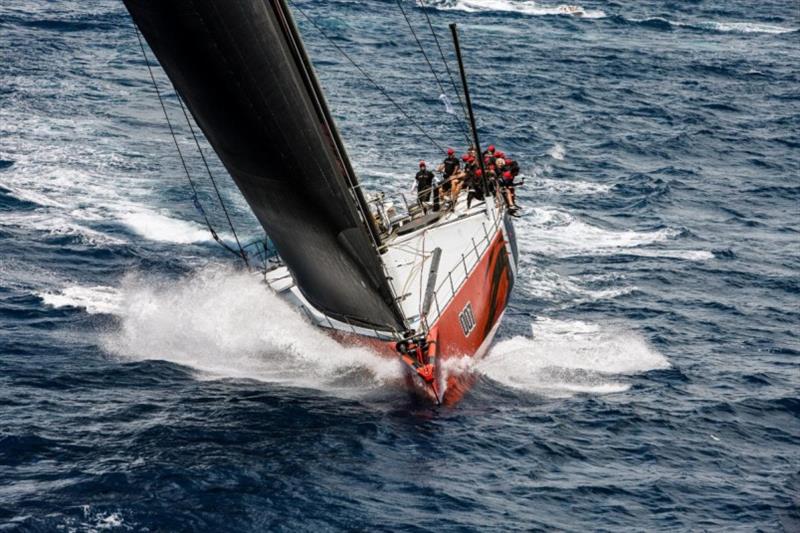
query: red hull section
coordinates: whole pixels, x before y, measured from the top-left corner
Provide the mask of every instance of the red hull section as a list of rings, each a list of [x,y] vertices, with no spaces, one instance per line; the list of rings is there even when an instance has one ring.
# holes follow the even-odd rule
[[[436,340],[439,357],[470,356],[481,355],[480,350],[485,348],[484,341],[492,335],[497,324],[505,309],[513,281],[508,255],[502,232],[498,231],[494,241],[439,317],[431,327],[430,337]]]
[[[513,279],[508,253],[502,232],[498,231],[494,241],[435,323],[431,326],[430,337],[436,341],[439,360],[464,356],[477,357],[483,356],[496,331],[508,301]],[[439,376],[447,380],[442,403],[451,404],[458,402],[476,380],[473,374]]]
[[[469,389],[476,379],[471,373],[443,375],[441,361],[455,357],[479,357],[483,355],[496,331],[506,306],[513,283],[513,276],[508,252],[502,231],[497,231],[492,243],[467,277],[430,329],[428,336],[431,347],[428,355],[436,360],[437,388],[445,390],[442,398],[437,398],[433,388],[425,385],[413,371],[409,373],[408,380],[411,387],[429,396],[437,402],[450,405],[456,403]],[[395,358],[399,356],[394,343],[362,337],[355,341],[370,345],[384,355]],[[352,343],[353,335],[341,335],[340,339],[348,338]]]
[[[435,359],[436,385],[432,386],[425,383],[412,368],[409,360],[407,380],[411,388],[420,392],[435,401],[448,405],[456,404],[475,382],[476,377],[470,373],[444,375],[442,361],[450,358],[482,356],[488,348],[505,310],[513,283],[513,273],[503,232],[498,230],[491,244],[430,328],[427,338],[431,347],[427,354],[432,363]],[[334,337],[343,342],[368,345],[387,357],[398,358],[398,353],[395,342],[380,341],[373,338],[357,336],[340,332],[333,332]],[[437,391],[443,391],[443,395],[437,396]]]

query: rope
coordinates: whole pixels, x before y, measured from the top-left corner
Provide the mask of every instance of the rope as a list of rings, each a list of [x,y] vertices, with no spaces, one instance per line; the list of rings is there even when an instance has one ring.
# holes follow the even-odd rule
[[[145,50],[138,28],[134,25],[135,33],[154,88],[157,95],[174,143],[182,165],[193,193],[193,202],[195,206],[201,214],[214,240],[227,250],[239,256],[241,252],[238,252],[223,242],[218,235],[212,226],[205,212],[200,204],[196,187],[194,182],[191,177],[188,167],[179,145],[176,134],[168,114]]]
[[[229,214],[215,180],[210,170],[208,163],[200,146],[199,142],[184,105],[181,96],[176,94],[184,117],[189,128],[197,148],[219,201],[237,245],[239,249],[239,253],[248,269],[250,265],[246,253],[241,244]]]
[[[467,111],[462,99],[461,94],[457,87],[447,61],[444,55],[442,48],[434,30],[431,20],[428,14],[428,9],[423,0],[419,0],[423,12],[425,16],[432,35],[435,41],[453,88],[463,112],[464,116],[460,122],[465,132],[467,131],[465,123],[468,115]],[[467,134],[467,145],[471,144],[472,141]]]
[[[405,10],[402,5],[402,0],[395,0],[422,54],[440,89],[441,94],[445,95],[446,93],[445,89],[428,56],[412,25],[410,20]],[[471,143],[470,139],[464,124],[457,116],[454,116],[461,129],[462,134],[464,135],[468,145]],[[438,45],[438,42],[431,26],[431,30]],[[461,99],[456,88],[456,94],[458,97],[460,103]],[[447,68],[447,64],[445,61],[445,65]]]
[[[417,128],[421,134],[429,140],[436,148],[445,154],[446,150],[423,129],[420,124],[403,109],[371,76],[362,68],[330,37],[321,29],[319,25],[291,0],[289,2],[305,19],[311,23],[318,32],[348,60],[369,82],[377,88],[379,92],[397,108],[405,118]]]

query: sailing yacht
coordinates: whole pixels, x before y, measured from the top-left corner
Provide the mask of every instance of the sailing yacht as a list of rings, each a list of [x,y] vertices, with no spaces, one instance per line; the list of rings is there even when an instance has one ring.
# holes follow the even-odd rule
[[[416,204],[397,207],[379,192],[369,197],[359,184],[290,11],[284,0],[124,0],[126,7],[183,100],[276,248],[280,260],[264,273],[268,286],[341,342],[367,344],[380,353],[403,361],[410,387],[440,404],[457,401],[469,384],[469,376],[447,372],[447,359],[483,356],[500,325],[517,272],[518,255],[513,225],[506,204],[491,183],[482,182],[482,198],[467,206],[466,194],[448,209],[424,210]],[[477,154],[481,153],[455,30],[452,26]]]

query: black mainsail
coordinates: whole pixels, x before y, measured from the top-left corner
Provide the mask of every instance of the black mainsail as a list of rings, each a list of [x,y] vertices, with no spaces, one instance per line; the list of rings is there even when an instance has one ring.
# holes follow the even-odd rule
[[[130,13],[173,84],[273,242],[306,299],[319,310],[336,319],[380,329],[405,330],[404,319],[387,280],[378,250],[379,237],[289,10],[283,0],[123,0]]]

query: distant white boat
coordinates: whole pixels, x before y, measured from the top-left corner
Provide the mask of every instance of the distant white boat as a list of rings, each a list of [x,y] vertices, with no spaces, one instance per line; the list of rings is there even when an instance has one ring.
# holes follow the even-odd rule
[[[574,16],[581,17],[585,15],[585,10],[581,6],[573,5],[561,5],[557,7],[558,12],[561,14]]]

